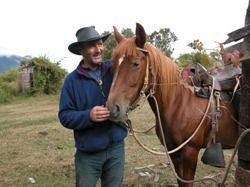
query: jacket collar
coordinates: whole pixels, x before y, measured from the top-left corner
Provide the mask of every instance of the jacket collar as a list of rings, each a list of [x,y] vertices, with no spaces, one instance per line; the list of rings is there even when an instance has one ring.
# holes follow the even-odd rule
[[[82,64],[84,60],[81,60],[77,67],[77,70],[78,74],[82,75],[86,77],[91,78],[91,77],[88,72],[85,68],[83,68],[81,64]],[[107,64],[103,62],[101,62],[101,71],[102,75],[105,75],[110,68],[112,66],[109,64]]]

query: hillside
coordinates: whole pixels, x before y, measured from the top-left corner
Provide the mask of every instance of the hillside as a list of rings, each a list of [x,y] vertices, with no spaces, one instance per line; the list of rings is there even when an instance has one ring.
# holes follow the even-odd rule
[[[0,55],[0,74],[3,73],[3,74],[10,69],[13,68],[17,69],[20,65],[22,58],[22,57],[15,55]]]

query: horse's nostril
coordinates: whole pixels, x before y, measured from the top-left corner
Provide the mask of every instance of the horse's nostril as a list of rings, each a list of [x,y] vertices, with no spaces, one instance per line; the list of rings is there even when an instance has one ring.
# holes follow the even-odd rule
[[[119,105],[115,105],[114,116],[115,117],[117,118],[118,117],[120,112],[120,108]]]
[[[115,107],[116,108],[116,112],[120,112],[120,108],[117,104]]]

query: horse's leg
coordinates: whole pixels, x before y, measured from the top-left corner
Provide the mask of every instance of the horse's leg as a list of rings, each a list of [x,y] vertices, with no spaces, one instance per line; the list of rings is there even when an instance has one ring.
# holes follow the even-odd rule
[[[195,173],[197,165],[198,156],[199,150],[192,148],[187,145],[185,146],[184,146],[182,150],[177,153],[174,153],[171,157],[174,164],[177,175],[182,179],[186,181],[190,181],[194,180]],[[179,180],[177,180],[178,182],[179,187],[192,187],[193,185],[193,183],[186,183]]]
[[[176,152],[178,153],[174,153],[170,155],[170,156],[175,168],[175,171],[179,178],[183,179],[183,165],[180,158],[181,158],[181,151]],[[182,185],[181,180],[180,182],[177,178],[178,186],[181,187],[182,187]]]
[[[200,149],[194,148],[187,145],[186,145],[182,151],[181,160],[182,158],[183,168],[183,179],[189,181],[194,180],[196,169],[197,165],[198,155]],[[193,183],[185,183],[184,182],[183,187],[192,187],[193,185]]]

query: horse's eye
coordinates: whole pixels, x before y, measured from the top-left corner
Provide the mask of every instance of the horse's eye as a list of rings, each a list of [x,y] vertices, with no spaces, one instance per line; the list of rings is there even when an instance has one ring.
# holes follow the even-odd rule
[[[140,65],[138,61],[133,61],[135,62],[131,62],[131,67],[134,68],[139,67],[139,65]]]

